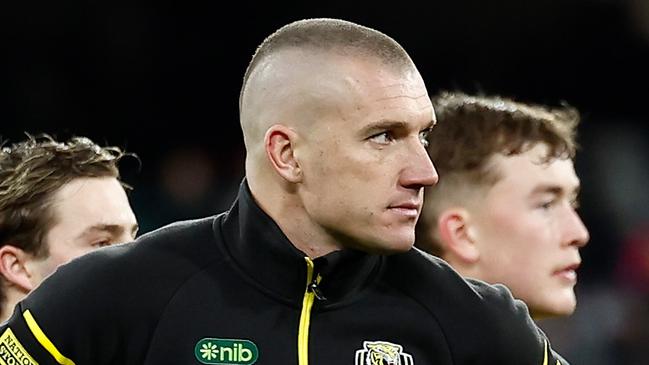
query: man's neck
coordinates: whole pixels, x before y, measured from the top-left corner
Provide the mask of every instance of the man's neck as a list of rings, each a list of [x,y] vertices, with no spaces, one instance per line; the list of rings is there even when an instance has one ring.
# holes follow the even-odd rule
[[[256,203],[280,228],[284,234],[295,247],[306,255],[311,258],[317,258],[342,249],[341,245],[337,244],[333,238],[320,226],[311,220],[300,200],[294,195],[278,189],[272,189],[272,184],[261,185],[256,186],[248,181],[252,197]]]
[[[26,293],[20,292],[13,288],[6,288],[5,286],[5,291],[6,299],[2,302],[1,306],[0,317],[0,322],[3,322],[9,318],[13,313],[15,305],[19,302],[26,297]]]

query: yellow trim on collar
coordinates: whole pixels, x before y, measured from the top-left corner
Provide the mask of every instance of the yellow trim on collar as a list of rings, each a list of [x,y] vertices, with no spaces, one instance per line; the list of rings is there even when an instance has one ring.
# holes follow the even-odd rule
[[[73,361],[62,355],[59,351],[41,329],[39,325],[38,325],[30,311],[28,310],[23,312],[23,316],[28,326],[32,333],[38,341],[54,358],[59,364],[64,365],[76,365]]]

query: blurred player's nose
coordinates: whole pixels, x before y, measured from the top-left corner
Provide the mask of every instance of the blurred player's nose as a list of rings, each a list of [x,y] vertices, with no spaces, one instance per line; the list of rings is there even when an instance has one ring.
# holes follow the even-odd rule
[[[574,209],[570,209],[569,215],[566,220],[566,244],[573,245],[579,247],[583,247],[588,243],[590,236],[588,230],[585,226],[582,220],[578,214]]]

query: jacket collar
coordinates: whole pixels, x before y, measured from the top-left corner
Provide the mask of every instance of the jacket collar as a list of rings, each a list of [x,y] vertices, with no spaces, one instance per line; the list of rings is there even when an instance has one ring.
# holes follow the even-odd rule
[[[224,241],[227,250],[239,268],[266,292],[276,297],[295,303],[301,303],[307,284],[307,270],[306,255],[295,247],[287,238],[273,219],[264,212],[255,201],[250,191],[245,178],[240,187],[237,199],[230,210],[222,221],[222,229]],[[316,274],[320,274],[322,279],[319,285],[320,294],[327,299],[321,304],[327,305],[349,299],[368,285],[376,278],[382,262],[382,256],[369,254],[356,250],[346,249],[331,253],[313,260]]]

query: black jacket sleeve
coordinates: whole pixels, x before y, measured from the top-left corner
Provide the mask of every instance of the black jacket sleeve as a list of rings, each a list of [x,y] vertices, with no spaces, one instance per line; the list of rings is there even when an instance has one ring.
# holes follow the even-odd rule
[[[211,234],[212,220],[206,219],[166,227],[141,237],[134,242],[101,249],[74,260],[68,264],[62,266],[17,306],[11,318],[0,326],[0,364],[42,364],[142,365],[145,361],[149,345],[161,315],[175,292],[189,277],[215,257],[213,245],[203,244]]]
[[[389,277],[393,278],[393,284],[420,303],[443,330],[454,364],[475,364],[548,365],[567,364],[551,350],[549,342],[546,337],[530,317],[527,307],[522,301],[514,299],[508,289],[501,285],[490,285],[480,281],[464,279],[444,261],[413,248],[408,254],[398,255],[392,259],[389,270],[395,270]]]
[[[61,267],[25,299],[17,305],[12,316],[1,328],[3,343],[7,345],[6,363],[14,363],[8,358],[13,356],[16,364],[36,363],[41,364],[99,364],[122,363],[115,350],[124,339],[118,335],[120,328],[133,321],[134,317],[123,318],[120,310],[127,301],[128,291],[126,287],[118,288],[113,280],[105,280],[110,277],[107,272],[119,272],[119,264],[110,263],[112,257],[119,256],[121,251],[126,250],[130,246],[124,246],[115,250],[105,251],[81,258]],[[138,332],[142,331],[142,327],[134,323],[133,331]],[[140,333],[141,337],[146,337],[146,333]]]

